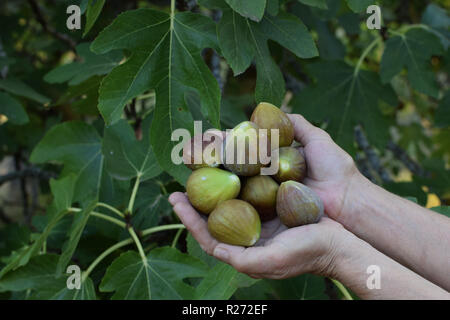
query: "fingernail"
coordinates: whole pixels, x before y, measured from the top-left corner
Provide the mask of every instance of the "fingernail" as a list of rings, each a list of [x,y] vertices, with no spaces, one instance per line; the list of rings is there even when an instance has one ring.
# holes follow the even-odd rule
[[[175,202],[173,198],[173,194],[171,194],[168,199],[169,203],[173,206],[175,203]]]
[[[219,247],[216,247],[213,253],[214,257],[218,258],[216,259],[227,261],[229,258],[229,254],[227,250]]]

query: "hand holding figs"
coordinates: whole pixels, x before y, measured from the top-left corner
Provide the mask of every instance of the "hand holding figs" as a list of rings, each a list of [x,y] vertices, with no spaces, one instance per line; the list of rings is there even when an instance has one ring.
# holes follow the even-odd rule
[[[187,182],[186,190],[188,198],[193,207],[202,213],[208,215],[208,229],[210,234],[219,241],[228,244],[242,246],[252,246],[259,240],[261,229],[261,223],[277,218],[286,226],[290,228],[318,222],[324,213],[324,206],[322,200],[309,188],[305,185],[300,183],[305,178],[307,165],[304,156],[298,149],[291,147],[294,137],[294,127],[285,113],[278,108],[268,103],[260,103],[252,114],[251,121],[242,122],[227,134],[221,149],[221,158],[217,158],[218,154],[213,154],[213,166],[222,165],[222,169],[212,167],[206,163],[204,153],[201,164],[189,166],[193,171]],[[260,175],[260,170],[264,166],[261,161],[259,152],[261,135],[257,132],[261,129],[269,129],[266,137],[278,132],[280,145],[278,151],[279,159],[277,173],[272,176]],[[267,155],[276,154],[270,144],[270,139],[267,145]],[[184,158],[188,160],[193,159],[187,148],[184,153]],[[251,154],[256,152],[253,156],[253,162],[249,162]],[[270,132],[271,128],[279,131]],[[191,147],[195,142],[190,141]],[[256,131],[256,136],[251,134]]]

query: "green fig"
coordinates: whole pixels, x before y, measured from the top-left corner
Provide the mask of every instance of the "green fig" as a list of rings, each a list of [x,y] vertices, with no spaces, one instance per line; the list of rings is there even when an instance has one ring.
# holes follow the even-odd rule
[[[257,211],[260,217],[262,222],[268,221],[276,217],[276,203],[277,193],[279,186],[271,177],[259,175],[247,179],[244,184],[241,191],[240,198],[241,199],[251,204]]]
[[[212,130],[208,132],[210,140],[205,142],[206,138],[206,133],[196,136],[186,143],[183,147],[183,162],[186,166],[192,170],[195,170],[206,167],[218,167],[221,163],[221,156],[220,151],[218,152],[212,147],[214,147],[213,143],[217,142],[221,151],[222,146],[222,142],[224,138],[223,132],[216,130]],[[195,160],[195,152],[199,152],[199,156]]]
[[[261,222],[257,212],[249,203],[241,200],[234,199],[221,202],[212,213],[208,216],[208,229],[211,235],[216,239],[221,242],[233,245],[244,246],[252,246],[259,240],[261,229]]]
[[[187,182],[186,189],[189,200],[193,207],[202,213],[207,214],[212,212],[220,202],[236,198],[239,194],[240,190],[240,181],[239,177],[232,173],[227,171],[215,168],[202,168],[192,172]]]
[[[306,163],[304,158],[302,154],[298,149],[291,147],[284,147],[279,149],[279,165],[278,172],[274,175],[274,179],[279,183],[291,180],[301,182],[304,178],[306,174]]]
[[[295,227],[308,224],[317,223],[324,214],[324,206],[322,201],[316,193],[306,186],[298,182],[292,181],[287,181],[280,185],[277,195],[277,213],[282,223],[288,227]]]
[[[267,139],[266,135],[260,135],[259,128],[256,124],[246,121],[241,123],[231,130],[226,136],[223,151],[223,163],[225,168],[240,176],[254,176],[260,174],[260,169],[264,166],[261,162],[259,142],[261,138]],[[262,150],[262,153],[270,152],[270,148],[266,147],[266,150]],[[267,155],[269,158],[270,154]]]
[[[271,129],[279,129],[279,147],[283,147],[291,145],[294,139],[294,128],[292,123],[286,114],[277,107],[269,103],[261,102],[256,108],[253,113],[251,117],[251,121],[255,123],[262,129],[267,129],[269,141],[271,141]]]

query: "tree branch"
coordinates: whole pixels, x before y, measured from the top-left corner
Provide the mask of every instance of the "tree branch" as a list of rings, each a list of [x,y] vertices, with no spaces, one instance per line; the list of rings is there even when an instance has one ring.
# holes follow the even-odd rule
[[[221,72],[220,59],[219,55],[213,50],[211,58],[211,66],[212,72],[218,83],[221,92],[223,92],[225,84],[222,78]],[[213,10],[212,13],[212,19],[217,23],[220,19],[222,15],[222,12],[218,10]]]
[[[382,165],[379,157],[374,150],[370,145],[360,125],[355,127],[355,136],[357,143],[360,148],[365,154],[370,165],[378,174],[383,182],[391,182],[391,178],[390,178],[389,174]]]
[[[197,7],[197,1],[195,0],[177,0],[176,3],[176,7],[178,11],[190,11]]]
[[[280,65],[286,85],[286,90],[290,91],[294,94],[298,93],[304,89],[307,83],[308,79],[301,67],[287,50],[283,50],[283,56],[282,61]],[[292,74],[291,74],[289,70],[292,70]]]
[[[59,32],[50,26],[48,24],[44,17],[43,13],[36,0],[28,0],[28,1],[37,20],[41,25],[45,32],[67,44],[74,52],[76,47],[76,42],[71,38],[65,34]]]
[[[13,180],[20,179],[26,177],[36,177],[38,178],[47,180],[51,178],[55,178],[58,176],[57,175],[51,172],[44,171],[38,168],[32,167],[30,168],[25,168],[25,169],[6,174],[7,175],[0,176],[0,186],[5,183]]]
[[[7,74],[9,70],[9,68],[6,64],[6,66],[0,70],[0,75],[2,78],[6,78]],[[0,40],[0,57],[2,57],[6,58],[7,56],[6,52],[4,51],[3,46],[1,39]]]
[[[377,180],[375,178],[372,173],[366,157],[359,153],[358,153],[356,157],[356,164],[361,173],[367,178],[374,183],[377,184]]]
[[[29,201],[28,197],[26,176],[22,176],[18,179],[20,179],[20,186],[22,198],[23,210],[23,215],[28,225],[31,221],[29,206]],[[20,171],[22,167],[21,158],[21,152],[20,150],[14,155],[14,159],[15,167],[16,171]]]
[[[406,152],[406,151],[396,144],[394,142],[390,141],[387,146],[387,150],[388,148],[393,153],[395,157],[401,161],[413,174],[418,176],[421,177],[425,177],[427,176],[427,172],[418,164],[412,159],[409,156]]]

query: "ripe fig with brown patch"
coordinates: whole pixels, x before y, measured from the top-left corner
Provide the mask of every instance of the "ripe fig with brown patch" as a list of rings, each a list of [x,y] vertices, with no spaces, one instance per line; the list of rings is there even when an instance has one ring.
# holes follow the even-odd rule
[[[279,183],[291,180],[301,182],[304,178],[306,174],[306,163],[305,159],[302,154],[298,149],[291,147],[284,147],[279,149],[279,165],[278,172],[274,175],[274,179]]]
[[[308,187],[298,182],[292,181],[288,181],[281,184],[277,194],[277,213],[282,223],[290,228],[309,224],[317,223],[320,220],[324,213],[324,206],[322,201],[314,191]]]

